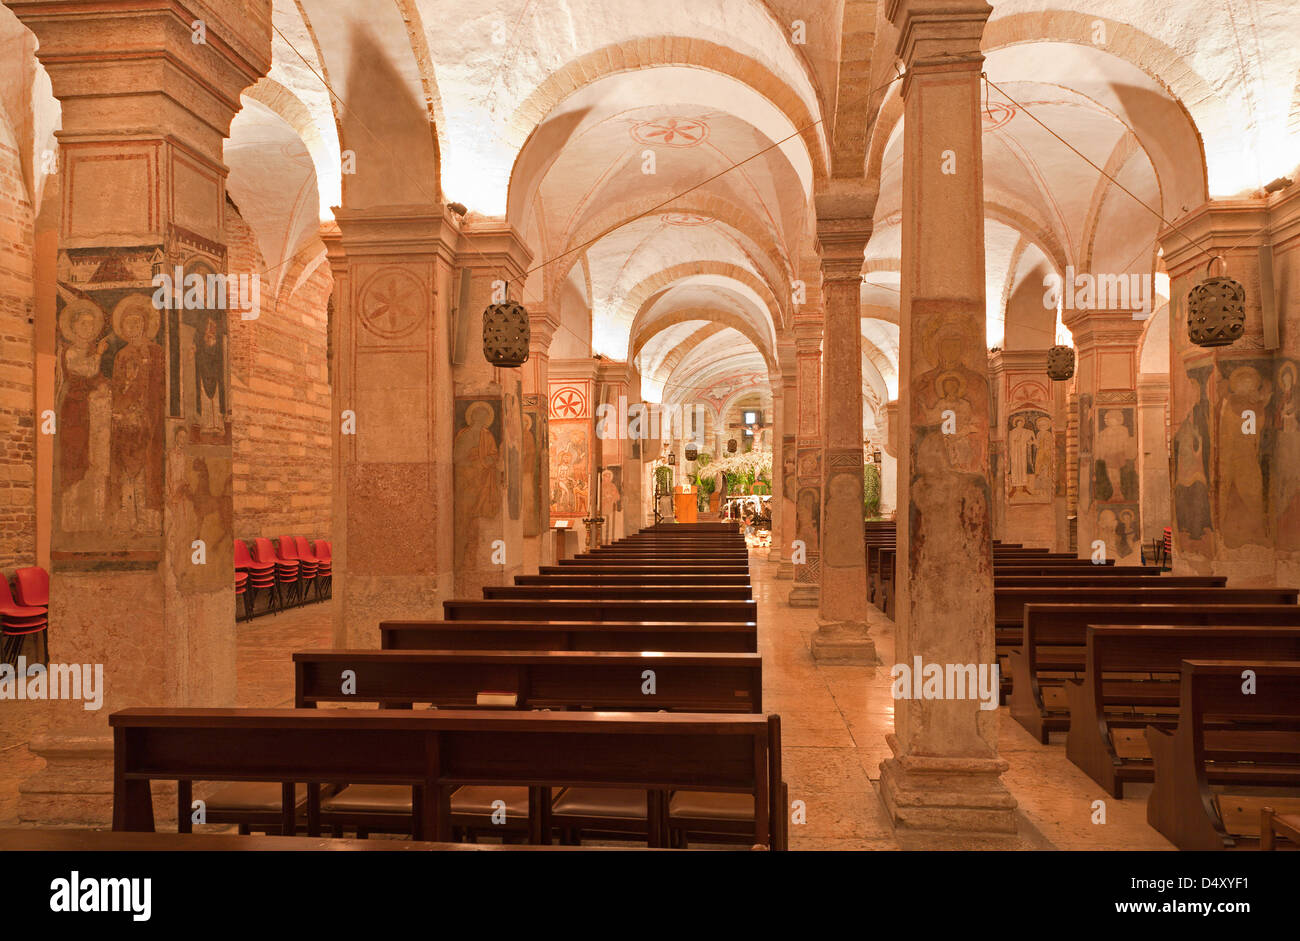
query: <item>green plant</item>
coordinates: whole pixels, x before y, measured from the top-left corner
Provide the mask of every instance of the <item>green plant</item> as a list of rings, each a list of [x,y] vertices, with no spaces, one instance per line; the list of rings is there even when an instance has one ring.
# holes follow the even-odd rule
[[[655,469],[656,491],[656,495],[667,493],[671,493],[673,488],[673,469],[669,466],[661,466]]]
[[[864,467],[864,519],[870,519],[879,516],[881,496],[881,479],[878,466],[873,463],[867,463]]]

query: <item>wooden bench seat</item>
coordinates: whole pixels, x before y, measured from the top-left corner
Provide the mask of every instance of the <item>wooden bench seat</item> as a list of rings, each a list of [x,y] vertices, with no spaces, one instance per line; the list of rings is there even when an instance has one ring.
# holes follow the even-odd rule
[[[573,565],[541,566],[537,577],[545,577],[554,575],[571,576],[635,576],[648,575],[654,577],[670,577],[674,575],[683,575],[701,577],[712,575],[730,577],[739,577],[748,581],[749,573],[748,568],[744,566],[712,565],[699,566],[687,565],[661,565],[649,566],[627,565]]]
[[[1149,725],[1146,735],[1152,757],[1154,786],[1148,800],[1148,823],[1183,850],[1217,850],[1257,846],[1264,805],[1288,814],[1300,810],[1300,661],[1210,660],[1184,660],[1181,671],[1178,726],[1172,730]],[[1242,675],[1246,669],[1255,672],[1255,693],[1244,695]]]
[[[1053,731],[1065,731],[1071,726],[1064,685],[1068,678],[1076,678],[1085,669],[1087,633],[1089,624],[1213,625],[1234,626],[1300,625],[1300,605],[1151,605],[1028,604],[1024,608],[1021,645],[1007,651],[1012,681],[1008,702],[1012,717],[1045,745]]]
[[[681,651],[755,652],[757,648],[757,629],[754,621],[716,622],[629,622],[430,620],[426,621],[386,621],[379,624],[382,648],[405,650],[427,649]]]
[[[535,844],[484,844],[399,840],[332,839],[319,837],[218,834],[196,834],[17,828],[0,830],[0,852],[300,852],[523,851],[552,852],[581,850],[607,850],[628,851],[636,848],[624,846],[595,846],[575,847]]]
[[[1152,780],[1152,767],[1140,737],[1148,725],[1171,727],[1178,719],[1180,689],[1177,677],[1184,659],[1239,657],[1251,660],[1300,660],[1300,626],[1240,626],[1100,625],[1087,628],[1083,679],[1064,684],[1070,712],[1066,751],[1071,760],[1117,799],[1122,797],[1125,782]]]
[[[414,833],[420,838],[446,841],[451,832],[450,793],[463,785],[541,788],[566,786],[623,788],[667,793],[679,789],[745,793],[754,799],[753,842],[784,848],[784,797],[780,774],[780,720],[777,716],[668,713],[423,711],[168,709],[128,709],[109,716],[115,743],[114,830],[154,830],[150,781],[230,780],[399,785],[413,788]],[[659,846],[667,839],[666,809],[651,801],[648,839]],[[189,826],[188,787],[177,787],[181,829]],[[320,807],[313,799],[308,806],[309,825],[315,833],[320,828]],[[533,842],[541,842],[544,834],[534,831]]]
[[[752,599],[752,590],[748,584],[725,586],[714,585],[704,586],[666,584],[656,585],[619,585],[598,584],[594,585],[534,585],[488,586],[483,588],[484,599],[524,599],[538,601],[589,600],[593,601],[680,600],[698,601],[747,600]]]
[[[1178,576],[1166,575],[1153,577],[1146,575],[1129,576],[1121,575],[1080,574],[1072,571],[1056,572],[1044,575],[1006,574],[995,571],[994,580],[995,587],[1018,588],[1034,588],[1058,585],[1082,588],[1095,587],[1120,588],[1143,587],[1181,588],[1202,587],[1225,587],[1227,580],[1226,576]]]
[[[665,574],[644,572],[607,574],[598,570],[588,572],[555,574],[521,575],[515,577],[515,584],[525,586],[644,586],[648,587],[661,586],[702,587],[717,586],[748,587],[751,583],[748,574],[701,574],[687,570]]]
[[[654,710],[712,712],[762,712],[762,659],[757,653],[678,652],[395,650],[315,650],[294,652],[296,705],[301,708],[329,702],[372,702],[392,707],[425,702],[441,708],[474,708],[479,694],[487,690],[516,694],[515,708],[585,708],[609,710]],[[344,694],[340,677],[345,669],[355,673],[355,690]],[[655,693],[643,693],[646,670],[654,672]]]
[[[535,620],[543,613],[548,620],[604,621],[757,622],[757,606],[754,600],[691,600],[677,599],[655,600],[552,600],[542,608],[535,600],[516,598],[500,599],[451,599],[443,602],[445,620]]]

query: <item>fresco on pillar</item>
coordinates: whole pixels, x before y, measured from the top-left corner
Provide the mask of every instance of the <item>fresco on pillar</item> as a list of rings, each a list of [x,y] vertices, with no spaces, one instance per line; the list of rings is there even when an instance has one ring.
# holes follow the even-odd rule
[[[909,517],[910,532],[908,567],[914,578],[933,579],[935,585],[950,582],[954,563],[973,572],[988,568],[987,540],[991,538],[992,496],[989,481],[990,393],[985,359],[982,316],[937,311],[923,318],[915,375],[911,383],[911,469]],[[926,552],[933,536],[934,545],[957,546],[967,557],[959,562],[943,551]],[[975,354],[981,357],[978,370],[964,360]]]
[[[590,473],[589,468],[590,440],[590,428],[587,422],[556,422],[551,423],[550,476],[551,493],[550,514],[554,517],[586,517],[589,511]]]
[[[1285,514],[1295,498],[1294,482],[1278,487],[1295,470],[1275,461],[1281,443],[1293,450],[1294,437],[1279,435],[1278,419],[1285,423],[1273,399],[1282,399],[1282,361],[1275,372],[1273,358],[1218,360],[1212,388],[1218,401],[1214,447],[1214,498],[1218,531],[1225,547],[1231,549],[1249,545],[1272,546],[1271,503]],[[1294,363],[1286,376],[1292,387],[1285,395],[1294,401]]]
[[[487,568],[490,560],[486,547],[480,544],[485,534],[492,534],[487,522],[499,519],[502,512],[502,495],[504,471],[504,459],[501,452],[502,432],[501,400],[496,398],[457,398],[455,408],[455,428],[452,459],[455,496],[454,523],[454,559],[456,567]]]
[[[1276,389],[1269,413],[1267,449],[1272,451],[1274,470],[1270,480],[1270,506],[1273,511],[1277,550],[1300,553],[1300,364],[1291,359],[1282,359],[1277,362]]]
[[[605,519],[604,531],[608,540],[622,537],[624,529],[623,506],[623,467],[616,465],[603,468],[601,472],[601,483],[599,495],[600,503],[599,515]]]
[[[793,506],[797,503],[798,482],[798,465],[796,455],[796,442],[794,436],[786,436],[782,443],[782,479],[784,498]]]
[[[511,520],[518,521],[521,517],[522,489],[521,447],[522,427],[522,402],[518,390],[518,380],[515,380],[503,395],[503,412],[504,420],[502,428],[507,503],[507,511]]]
[[[548,450],[547,413],[545,399],[542,395],[530,394],[523,396],[521,423],[521,434],[522,438],[521,477],[523,532],[524,537],[534,537],[540,535],[546,527],[544,508],[548,507],[548,462],[543,462]]]
[[[1097,527],[1093,537],[1105,543],[1107,557],[1112,557],[1121,563],[1128,562],[1139,553],[1141,538],[1139,519],[1139,482],[1137,467],[1136,409],[1131,406],[1120,406],[1103,403],[1097,409],[1096,435],[1093,444],[1093,468],[1091,492],[1096,514]]]
[[[1212,553],[1213,535],[1209,488],[1211,450],[1209,385],[1211,365],[1195,365],[1185,369],[1187,392],[1174,397],[1174,401],[1183,404],[1190,403],[1183,415],[1170,418],[1174,428],[1172,441],[1174,525],[1182,538],[1180,542],[1181,550],[1205,558]]]
[[[160,248],[61,250],[58,261],[56,361],[55,524],[62,550],[91,552],[126,547],[157,548],[162,529],[164,494],[163,465],[167,388],[162,316],[151,300],[152,263]]]
[[[806,551],[812,556],[819,552],[821,541],[821,494],[822,454],[820,448],[799,448],[797,457],[798,487],[795,499],[796,511],[796,539],[803,541]]]
[[[1089,471],[1094,451],[1093,398],[1092,393],[1081,393],[1078,398],[1078,437],[1079,475],[1078,509],[1082,511],[1092,504],[1092,475]]]
[[[1040,404],[1016,407],[1008,416],[1005,447],[1006,451],[1005,470],[1007,501],[1010,505],[1030,505],[1051,503],[1055,493],[1057,452],[1056,437],[1050,413]]]

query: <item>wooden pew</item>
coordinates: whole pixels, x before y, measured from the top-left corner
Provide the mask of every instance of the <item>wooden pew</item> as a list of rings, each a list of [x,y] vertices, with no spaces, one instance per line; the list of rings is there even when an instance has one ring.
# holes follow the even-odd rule
[[[1146,735],[1153,760],[1154,786],[1148,800],[1148,823],[1182,850],[1214,850],[1257,845],[1258,832],[1250,832],[1260,823],[1262,806],[1300,808],[1300,661],[1184,660],[1181,672],[1179,722],[1175,730],[1149,726]],[[1246,696],[1242,690],[1244,670],[1255,672],[1256,692]],[[1278,796],[1278,789],[1289,791],[1292,797]]]
[[[754,842],[783,848],[785,816],[780,775],[779,717],[741,714],[431,711],[424,712],[296,709],[136,709],[115,712],[108,720],[115,736],[114,831],[153,831],[154,819],[150,781],[177,780],[180,827],[188,827],[191,780],[279,781],[291,793],[292,782],[396,784],[412,787],[416,836],[445,842],[450,834],[449,793],[461,785],[521,786],[536,789],[573,784],[654,791],[703,790],[750,794],[754,805]],[[666,835],[665,808],[652,801],[649,834],[652,845],[661,845]],[[319,803],[308,801],[309,827],[319,831]],[[286,834],[294,833],[292,802],[286,802]]]
[[[1001,670],[1001,683],[1004,703],[1012,688],[1012,672],[1009,660],[1011,650],[1022,645],[1025,607],[1030,604],[1099,604],[1103,605],[1182,604],[1209,606],[1262,604],[1267,605],[1296,605],[1300,590],[1278,588],[1188,587],[1165,587],[1157,580],[1148,588],[1145,578],[1142,585],[1127,587],[1076,587],[1061,585],[1038,588],[994,586],[995,642]]]
[[[672,584],[656,585],[614,585],[599,584],[582,586],[540,585],[488,586],[483,588],[484,599],[524,599],[538,601],[588,600],[593,601],[683,600],[702,601],[747,600],[752,598],[752,590],[748,584],[733,586],[681,586]]]
[[[1280,836],[1295,844],[1300,844],[1300,814],[1279,814],[1271,807],[1265,807],[1261,810],[1260,849],[1264,851],[1273,851],[1276,847],[1276,839]]]
[[[718,572],[708,568],[703,571],[686,565],[670,568],[663,564],[653,568],[641,568],[636,565],[574,565],[562,568],[557,565],[543,565],[542,571],[535,574],[521,574],[515,577],[516,585],[535,585],[544,584],[553,577],[575,582],[579,578],[596,578],[601,581],[612,580],[612,585],[625,578],[649,578],[651,586],[657,581],[683,577],[689,580],[710,580],[711,585],[749,585],[749,573],[741,569],[718,567]]]
[[[515,621],[393,621],[379,623],[383,649],[555,650],[678,651],[757,652],[757,630],[755,622],[611,622]]]
[[[1227,576],[1184,576],[1158,575],[1154,577],[1147,575],[1130,576],[1122,575],[1102,575],[1091,573],[1080,574],[1072,571],[1054,572],[1045,575],[1001,574],[995,570],[994,581],[995,587],[1016,588],[1049,588],[1053,586],[1063,586],[1075,588],[1101,587],[1114,588],[1149,587],[1175,588],[1189,587],[1226,587]]]
[[[749,573],[748,560],[742,562],[724,561],[719,562],[685,561],[668,558],[650,560],[646,559],[626,559],[597,557],[590,559],[570,559],[560,560],[555,567],[566,571],[571,568],[608,568],[638,570],[653,572],[661,569],[674,570],[686,567],[696,572],[705,573],[721,571],[731,573],[738,572]]]
[[[754,600],[690,600],[678,599],[656,600],[552,600],[542,607],[534,600],[515,598],[501,599],[449,599],[444,602],[444,620],[510,620],[533,621],[543,616],[548,620],[579,621],[598,621],[757,622],[757,606]]]
[[[1300,605],[1210,605],[1135,604],[1105,605],[1077,604],[1028,604],[1024,609],[1021,645],[1008,651],[1012,683],[1009,704],[1011,715],[1042,743],[1047,745],[1051,731],[1068,731],[1071,723],[1064,688],[1067,676],[1081,674],[1085,668],[1088,625],[1093,624],[1118,625],[1149,625],[1300,626]]]
[[[475,708],[483,691],[514,693],[514,702],[488,708],[600,709],[604,710],[761,713],[762,709],[762,663],[758,654],[469,651],[318,650],[295,653],[296,708],[308,708],[324,703],[375,704],[383,708],[410,708],[418,702],[441,708]],[[528,829],[534,814],[540,815],[542,833],[551,833],[551,795],[548,789],[532,802],[527,789],[468,786],[451,795],[450,807],[455,830],[506,834]],[[409,833],[412,826],[411,795],[404,788],[371,786],[331,795],[322,806],[322,823],[344,830]],[[668,806],[694,802],[721,809],[712,816],[693,814],[693,832],[748,838],[753,806],[735,794],[685,792],[681,796],[657,795]],[[567,789],[554,799],[562,829],[575,826],[562,815],[567,801],[600,806],[606,815],[599,823],[610,826],[609,814],[649,800],[649,794],[626,789],[582,788],[579,793]],[[645,809],[618,818],[616,830],[645,838]],[[512,809],[504,822],[492,823],[493,801],[499,799]],[[654,671],[655,693],[645,693],[646,670]],[[352,684],[345,694],[341,680],[344,670],[351,671]]]
[[[547,852],[582,850],[612,850],[627,851],[644,848],[624,846],[587,846],[577,847],[535,844],[493,844],[325,838],[321,837],[107,831],[21,828],[17,829],[0,829],[0,852],[309,852],[391,852],[524,851]]]
[[[762,659],[757,653],[662,653],[600,651],[420,650],[381,650],[315,650],[295,652],[295,706],[303,709],[324,702],[371,702],[390,707],[408,707],[417,702],[444,708],[473,708],[481,691],[514,692],[518,709],[583,708],[606,710],[656,710],[710,712],[762,712]],[[345,669],[355,673],[355,689],[344,694],[340,677]],[[645,670],[654,671],[656,692],[652,696],[643,692]]]
[[[1070,710],[1070,729],[1065,748],[1070,759],[1116,798],[1122,798],[1125,782],[1151,780],[1152,770],[1145,748],[1132,747],[1148,724],[1167,729],[1176,721],[1179,707],[1179,683],[1174,679],[1161,679],[1158,674],[1177,675],[1184,659],[1210,659],[1233,657],[1250,660],[1300,660],[1300,626],[1186,626],[1100,625],[1088,627],[1085,670],[1082,680],[1067,682],[1065,688]]]
[[[669,586],[692,587],[723,586],[750,586],[750,577],[744,574],[720,575],[699,574],[688,570],[678,573],[621,573],[609,574],[597,570],[589,572],[554,574],[520,575],[515,577],[515,585],[582,586]]]

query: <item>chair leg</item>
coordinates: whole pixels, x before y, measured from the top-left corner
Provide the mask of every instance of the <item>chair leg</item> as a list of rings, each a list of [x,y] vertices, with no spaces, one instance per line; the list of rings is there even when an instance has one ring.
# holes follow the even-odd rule
[[[49,662],[49,644],[48,640],[49,634],[48,624],[45,629],[40,632],[43,651],[43,658],[42,662],[48,666]]]

